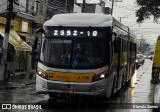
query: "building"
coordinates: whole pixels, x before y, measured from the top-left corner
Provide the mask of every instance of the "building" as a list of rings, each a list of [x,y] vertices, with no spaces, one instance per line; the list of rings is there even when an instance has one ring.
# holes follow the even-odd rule
[[[34,41],[35,35],[35,31],[37,27],[42,26],[45,20],[45,12],[46,14],[45,4],[48,2],[45,0],[15,0],[14,5],[14,12],[18,13],[17,14],[13,21],[12,19],[11,26],[11,28],[9,36],[9,44],[8,49],[12,54],[13,60],[14,58],[13,65],[13,71],[16,72],[20,72],[27,73],[30,71],[31,67],[31,57],[30,53],[32,50],[32,46]],[[2,49],[2,46],[4,34],[6,19],[4,15],[5,11],[6,13],[7,5],[7,0],[0,0],[0,49]]]
[[[65,13],[69,13],[73,12],[74,6],[74,1],[76,0],[48,0],[47,2],[48,4],[47,9],[47,13],[46,17],[48,17],[45,19],[50,19],[53,15],[58,14]]]
[[[111,12],[106,12],[109,11],[108,7],[105,6],[105,2],[101,0],[86,0],[84,9],[84,13],[96,13],[103,14],[101,13],[105,14],[109,14]],[[82,6],[83,0],[76,0],[74,6],[74,12],[80,13],[82,9]]]

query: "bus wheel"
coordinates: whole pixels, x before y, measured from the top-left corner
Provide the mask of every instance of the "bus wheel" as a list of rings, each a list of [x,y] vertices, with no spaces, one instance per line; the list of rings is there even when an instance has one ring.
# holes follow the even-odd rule
[[[105,96],[94,96],[93,99],[94,97],[94,102],[99,103],[99,104],[102,103],[102,104],[106,103],[107,99],[107,97]]]
[[[57,102],[57,100],[54,100],[50,98],[49,97],[47,105],[49,108],[53,108],[54,107],[52,106],[56,106]],[[54,104],[54,105],[53,105],[53,104]]]
[[[57,100],[58,96],[57,94],[49,93],[49,98],[52,100]]]

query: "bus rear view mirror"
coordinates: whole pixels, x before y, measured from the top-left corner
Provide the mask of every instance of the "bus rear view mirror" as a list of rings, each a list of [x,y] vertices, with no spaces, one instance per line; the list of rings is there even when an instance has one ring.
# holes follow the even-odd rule
[[[42,28],[38,28],[36,31],[36,33],[45,33],[45,32]]]
[[[117,37],[117,35],[114,31],[112,34],[113,35],[116,37]]]

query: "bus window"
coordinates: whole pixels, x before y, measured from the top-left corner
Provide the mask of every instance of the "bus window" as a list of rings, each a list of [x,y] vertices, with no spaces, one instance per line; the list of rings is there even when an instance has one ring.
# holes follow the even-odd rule
[[[117,53],[118,53],[119,41],[118,40],[114,40],[114,52]]]

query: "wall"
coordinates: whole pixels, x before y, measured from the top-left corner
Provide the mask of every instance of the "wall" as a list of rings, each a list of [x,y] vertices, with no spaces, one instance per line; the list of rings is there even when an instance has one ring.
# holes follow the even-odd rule
[[[85,9],[85,13],[97,13],[102,14],[103,13],[102,10],[102,6],[98,5],[99,4],[94,5],[90,4],[89,6],[89,4],[85,6],[86,8]],[[81,7],[75,4],[74,7],[74,12],[80,13],[81,11]]]
[[[47,15],[47,19],[50,19],[53,15],[58,14],[65,13],[69,13],[73,12],[74,4],[74,0],[48,0]]]

